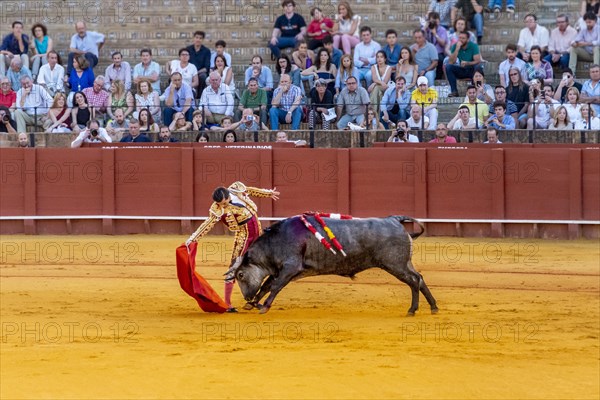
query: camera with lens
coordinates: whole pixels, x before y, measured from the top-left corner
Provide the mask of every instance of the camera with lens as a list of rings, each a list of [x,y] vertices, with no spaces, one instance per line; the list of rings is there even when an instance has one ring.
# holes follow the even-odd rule
[[[534,89],[533,92],[533,97],[536,98],[538,97],[540,93],[538,89]]]
[[[4,115],[2,119],[2,120],[4,123],[8,123],[10,120],[8,115]]]
[[[435,21],[429,21],[428,26],[429,29],[431,30],[435,28],[436,28],[437,25]]]
[[[92,129],[91,132],[90,132],[93,137],[97,137],[98,135],[98,130],[96,129]]]

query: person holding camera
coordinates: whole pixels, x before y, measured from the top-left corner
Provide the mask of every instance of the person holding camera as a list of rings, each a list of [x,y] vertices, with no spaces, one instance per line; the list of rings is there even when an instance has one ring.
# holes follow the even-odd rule
[[[544,85],[542,90],[539,80],[535,79],[531,82],[530,91],[530,104],[528,111],[527,129],[544,129],[548,128],[551,122],[551,119],[557,109],[561,104],[553,98],[554,93],[551,85],[549,84]]]
[[[241,131],[248,131],[252,132],[261,130],[262,128],[259,117],[254,114],[252,108],[247,108],[243,110],[241,120],[231,125],[230,129]]]
[[[418,143],[419,141],[418,136],[410,134],[410,129],[406,120],[402,119],[397,121],[397,127],[395,131],[392,131],[392,133],[386,142],[396,142],[407,143],[405,142],[414,143]]]
[[[440,23],[440,16],[437,12],[433,11],[428,14],[428,23],[424,31],[427,41],[434,45],[438,54],[438,63],[436,69],[436,79],[443,79],[443,62],[445,58],[445,50],[448,39],[448,35],[447,31]]]
[[[112,140],[105,129],[100,127],[99,121],[92,119],[87,124],[86,129],[80,132],[78,136],[71,144],[71,148],[79,148],[84,143],[112,143]]]
[[[0,106],[0,133],[9,133],[16,134],[17,125],[15,121],[11,117],[10,110],[4,106]]]

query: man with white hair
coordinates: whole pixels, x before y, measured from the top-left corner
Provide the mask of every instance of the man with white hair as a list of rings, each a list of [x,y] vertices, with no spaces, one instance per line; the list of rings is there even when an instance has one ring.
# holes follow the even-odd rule
[[[110,93],[104,89],[105,83],[105,77],[99,74],[94,81],[93,86],[83,89],[83,93],[86,97],[88,101],[88,105],[95,110],[95,117],[100,120],[103,119],[107,111],[107,107],[109,106],[109,99]]]
[[[228,87],[221,83],[221,77],[219,73],[214,70],[209,76],[209,86],[206,87],[202,93],[199,104],[199,109],[203,109],[206,122],[214,124],[221,124],[222,119],[226,116],[233,117],[234,102],[232,92],[226,88]]]
[[[8,71],[6,76],[10,81],[12,89],[16,91],[22,87],[20,82],[22,77],[27,76],[32,78],[31,71],[25,66],[23,64],[20,58],[14,57],[10,63],[10,67]]]
[[[33,83],[32,78],[28,76],[21,77],[21,88],[17,92],[17,97],[15,103],[12,107],[17,125],[18,132],[26,132],[26,125],[30,125],[42,127],[43,121],[46,117],[50,106],[52,105],[53,99],[45,89],[39,85]]]
[[[92,31],[88,31],[85,22],[79,20],[75,25],[76,33],[71,38],[69,49],[67,68],[67,75],[71,74],[73,67],[73,60],[76,55],[83,55],[88,61],[91,68],[94,68],[98,63],[99,50],[103,47],[105,38],[104,34]]]
[[[429,121],[429,126],[433,127],[437,125],[438,117],[437,105],[438,99],[438,94],[435,89],[428,87],[428,79],[424,76],[422,76],[417,79],[417,88],[413,90],[411,97],[411,102],[418,105],[420,108],[423,107],[422,111],[424,116],[428,117]]]

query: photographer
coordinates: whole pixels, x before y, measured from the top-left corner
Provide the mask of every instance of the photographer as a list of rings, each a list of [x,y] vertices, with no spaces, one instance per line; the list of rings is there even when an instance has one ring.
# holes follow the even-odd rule
[[[443,62],[445,58],[445,49],[448,38],[447,30],[440,24],[440,16],[437,12],[433,11],[428,14],[428,22],[425,31],[425,36],[427,41],[434,45],[438,54],[438,63],[436,69],[436,79],[443,79]]]
[[[4,106],[0,106],[0,133],[10,133],[15,134],[17,133],[16,129],[17,127],[16,122],[11,118],[11,114],[8,108]]]
[[[87,124],[86,129],[80,132],[78,136],[71,144],[71,148],[77,148],[81,147],[82,143],[112,143],[112,140],[105,129],[100,127],[99,123],[96,119],[91,119]]]
[[[561,104],[553,98],[554,94],[553,87],[548,84],[542,88],[539,80],[535,79],[531,82],[530,91],[530,104],[528,111],[527,129],[544,129],[548,128],[555,111]]]
[[[399,142],[404,143],[408,142],[413,143],[418,143],[419,141],[418,137],[411,134],[409,128],[408,124],[406,120],[398,120],[396,130],[392,132],[391,136],[386,140],[389,142]]]

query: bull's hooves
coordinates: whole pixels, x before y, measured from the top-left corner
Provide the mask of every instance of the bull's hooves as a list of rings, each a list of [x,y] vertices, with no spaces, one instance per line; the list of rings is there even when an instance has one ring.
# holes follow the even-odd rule
[[[255,306],[254,304],[247,302],[249,303],[246,303],[243,307],[244,310],[252,310]]]
[[[432,310],[431,308],[431,313],[433,314],[437,314],[439,311],[439,309],[437,308],[433,308]]]
[[[266,307],[262,306],[261,305],[259,313],[262,314],[266,314],[270,309],[270,307]]]
[[[406,316],[409,317],[413,317],[415,316],[415,312],[414,312],[408,311],[410,312],[407,312]]]

